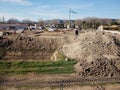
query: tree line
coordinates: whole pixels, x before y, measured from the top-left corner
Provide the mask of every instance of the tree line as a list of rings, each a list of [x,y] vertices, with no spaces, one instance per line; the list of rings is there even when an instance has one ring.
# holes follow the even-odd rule
[[[91,17],[87,17],[83,19],[69,20],[62,20],[58,19],[48,20],[43,20],[41,19],[36,22],[37,21],[33,21],[29,19],[27,19],[20,21],[18,19],[12,18],[7,21],[3,22],[0,22],[2,25],[2,23],[13,24],[18,24],[16,23],[21,24],[21,23],[24,24],[38,24],[40,26],[46,26],[53,25],[55,27],[62,28],[66,28],[68,24],[69,25],[71,22],[72,28],[75,28],[77,26],[80,28],[87,29],[91,28],[92,29],[96,29],[101,25],[107,26],[114,25],[120,25],[120,19],[116,19],[102,18]]]

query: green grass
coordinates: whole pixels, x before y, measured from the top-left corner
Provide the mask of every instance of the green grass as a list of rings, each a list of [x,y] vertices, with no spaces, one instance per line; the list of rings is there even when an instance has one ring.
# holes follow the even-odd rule
[[[32,72],[42,74],[60,74],[67,73],[65,74],[72,73],[74,72],[74,68],[73,65],[77,63],[77,62],[73,60],[68,60],[70,61],[59,61],[55,62],[51,61],[45,62],[40,61],[42,62],[27,61],[0,61],[0,74],[9,74],[7,73],[12,74],[24,74]]]

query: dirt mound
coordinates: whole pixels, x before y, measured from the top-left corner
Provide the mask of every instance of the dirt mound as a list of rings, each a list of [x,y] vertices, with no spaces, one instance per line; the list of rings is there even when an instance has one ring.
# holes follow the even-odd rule
[[[17,59],[15,60],[24,59],[33,59],[46,60],[50,60],[50,58],[56,49],[57,49],[63,46],[64,42],[65,43],[67,39],[67,37],[60,37],[54,36],[56,37],[50,36],[51,37],[46,36],[34,37],[33,36],[17,35],[17,36],[9,38],[5,37],[7,38],[1,38],[0,41],[0,59]]]
[[[4,38],[0,38],[0,59],[2,59],[5,55],[8,47],[13,43],[12,40],[11,40]]]
[[[111,61],[105,57],[101,55],[95,55],[93,56],[89,56],[89,58],[84,62],[80,62],[74,67],[76,67],[76,71],[80,73],[78,74],[83,77],[87,77],[91,76],[96,77],[106,77],[119,76],[120,74],[120,70],[115,64],[116,61],[118,64],[118,61],[120,66],[120,62],[118,60],[114,61]]]
[[[120,68],[114,64],[119,61],[120,61],[120,36],[116,34],[116,35],[114,34],[102,32],[92,31],[89,32],[83,33],[76,37],[76,39],[70,44],[64,45],[61,51],[64,55],[70,58],[78,60],[80,62],[76,65],[76,69],[80,75],[84,77],[91,76],[114,76],[119,75]],[[120,66],[120,63],[119,64]]]

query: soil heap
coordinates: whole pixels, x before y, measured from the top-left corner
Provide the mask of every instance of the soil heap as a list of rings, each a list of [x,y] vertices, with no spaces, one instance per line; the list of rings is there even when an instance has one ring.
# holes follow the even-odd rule
[[[64,41],[68,38],[64,36],[65,37],[55,36],[42,36],[36,37],[25,35],[16,35],[15,37],[13,36],[8,37],[10,38],[6,37],[0,38],[0,59],[17,60],[33,60],[31,59],[38,60],[50,60],[50,58],[56,49],[58,49],[58,48],[63,46],[63,44],[67,41]]]
[[[73,42],[70,44],[65,44],[61,50],[61,51],[66,57],[78,60],[79,63],[75,66],[76,71],[78,72],[80,76],[85,77],[93,76],[96,77],[106,77],[119,76],[120,74],[120,35],[116,34],[108,33],[101,31],[103,32],[97,31],[90,31],[81,34],[75,38]]]

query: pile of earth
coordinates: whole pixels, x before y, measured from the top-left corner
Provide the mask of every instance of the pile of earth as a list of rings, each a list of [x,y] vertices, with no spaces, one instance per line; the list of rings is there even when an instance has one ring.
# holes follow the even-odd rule
[[[63,54],[67,57],[70,58],[78,60],[79,64],[78,62],[75,66],[76,71],[78,72],[80,76],[85,77],[93,76],[96,77],[106,77],[119,76],[120,74],[120,35],[116,34],[109,33],[98,31],[91,31],[83,33],[82,33],[74,39],[74,41],[70,44],[68,44],[64,45],[60,51]]]
[[[34,59],[39,60],[50,60],[50,58],[54,51],[60,47],[62,47],[64,43],[65,43],[68,38],[67,37],[63,37],[51,36],[50,37],[46,36],[35,37],[26,35],[15,35],[17,36],[6,37],[0,38],[0,59],[6,59],[11,60],[11,59],[15,60],[26,59],[24,60],[30,59],[30,60]]]

